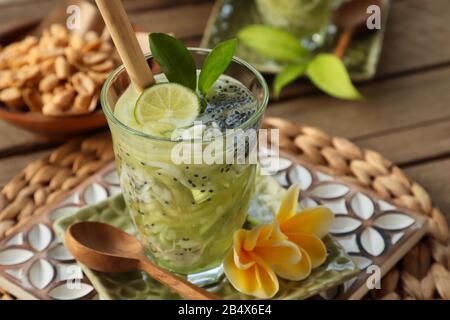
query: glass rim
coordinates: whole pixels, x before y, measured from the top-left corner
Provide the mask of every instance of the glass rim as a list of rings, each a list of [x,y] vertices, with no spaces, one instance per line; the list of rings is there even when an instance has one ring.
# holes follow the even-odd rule
[[[170,138],[156,136],[131,128],[116,118],[107,101],[107,96],[108,90],[113,82],[122,72],[126,72],[123,64],[112,71],[101,88],[100,99],[102,109],[108,120],[110,120],[124,130],[131,134],[150,139],[169,142],[174,142],[189,141],[193,139],[186,139],[174,140]],[[269,99],[269,91],[268,86],[264,78],[260,72],[250,64],[244,60],[233,55],[232,62],[237,63],[245,68],[255,75],[263,90],[263,99],[258,105],[258,110],[248,119],[238,127],[233,129],[246,129],[250,127],[259,120],[268,105]],[[198,52],[207,53],[211,52],[211,49],[192,47],[188,47],[189,52]],[[152,54],[148,53],[144,55],[146,60],[151,59]]]

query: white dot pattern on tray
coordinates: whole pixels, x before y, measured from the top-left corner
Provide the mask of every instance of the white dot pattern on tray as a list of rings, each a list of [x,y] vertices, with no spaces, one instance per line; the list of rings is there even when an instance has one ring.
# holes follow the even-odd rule
[[[15,245],[18,246],[23,244],[23,234],[24,233],[20,232],[7,241],[6,246],[11,246]]]
[[[48,286],[52,280],[55,274],[54,268],[48,261],[43,259],[39,259],[34,262],[31,267],[29,271],[29,278],[32,285],[38,289],[42,289]]]
[[[32,228],[28,234],[28,240],[31,246],[37,251],[42,251],[46,248],[47,248],[50,243],[52,239],[52,231],[45,225],[40,223],[36,225]]]
[[[372,260],[366,257],[358,255],[352,255],[351,257],[353,261],[357,264],[359,268],[363,270],[365,269],[372,264]]]
[[[78,211],[81,206],[97,203],[105,199],[110,195],[120,193],[120,188],[117,183],[116,174],[111,165],[109,171],[102,176],[97,177],[95,182],[81,190],[73,193],[68,196],[54,209],[29,228],[25,227],[19,232],[4,240],[0,250],[0,271],[7,275],[9,281],[14,281],[26,291],[30,291],[30,285],[35,288],[30,292],[38,298],[49,299],[77,299],[91,296],[95,293],[94,289],[87,281],[80,267],[56,235],[50,225],[57,219],[71,215]]]
[[[303,198],[300,202],[300,203],[301,208],[311,208],[316,206],[319,204],[316,201],[310,198]]]
[[[396,244],[404,235],[404,232],[400,232],[392,234],[391,239],[392,244]]]
[[[367,252],[371,255],[374,256],[378,256],[384,251],[385,247],[385,243],[383,238],[379,232],[375,229],[370,227],[362,231],[360,239],[361,241],[362,246],[365,250]]]
[[[67,217],[73,214],[79,210],[79,207],[77,206],[63,206],[65,207],[60,207],[55,209],[55,210],[50,213],[50,218],[55,221],[56,220],[65,217]]]
[[[350,190],[348,187],[342,184],[338,183],[330,183],[326,184],[323,184],[316,187],[311,191],[311,194],[320,198],[325,199],[331,199],[341,197],[346,195]]]
[[[51,248],[48,252],[49,257],[56,260],[65,261],[69,261],[74,259],[72,255],[70,253],[61,242],[55,246],[56,247]]]
[[[114,185],[119,185],[120,182],[119,179],[117,172],[114,170],[113,170],[103,176],[103,180],[109,184]]]
[[[57,280],[59,281],[63,281],[79,279],[79,280],[83,279],[83,275],[81,267],[77,264],[76,263],[73,263],[69,264],[58,264],[56,265],[57,273]]]
[[[64,283],[54,288],[49,292],[49,296],[55,299],[60,300],[73,300],[82,298],[91,293],[94,289],[91,285],[84,283],[77,283],[75,280],[74,283]]]
[[[336,216],[334,220],[330,229],[330,232],[334,234],[339,234],[348,233],[354,231],[361,226],[361,222],[351,217],[343,216],[339,215],[341,216]]]
[[[24,280],[23,279],[23,276],[24,272],[22,268],[18,268],[20,269],[6,269],[5,272],[20,281]]]
[[[102,201],[106,199],[108,196],[107,192],[104,187],[97,183],[94,183],[86,188],[83,194],[84,202],[85,200],[86,204],[91,205]]]
[[[351,206],[356,215],[365,220],[369,219],[374,213],[374,205],[372,201],[368,196],[364,194],[359,192],[354,195],[351,200]]]
[[[343,198],[339,198],[341,199],[329,200],[324,200],[322,201],[322,205],[328,208],[336,214],[347,214],[348,212],[345,199]]]
[[[375,218],[374,225],[387,230],[398,230],[406,228],[410,226],[416,221],[409,216],[405,214],[399,213],[390,213],[382,216],[376,219]]]
[[[6,249],[2,251],[0,251],[0,265],[2,265],[6,266],[19,264],[23,263],[27,261],[33,257],[33,252],[23,249],[15,249],[11,248],[13,249]]]
[[[351,252],[355,253],[360,252],[360,251],[356,238],[357,240],[356,234],[350,234],[350,235],[335,237],[336,240],[345,248],[346,248],[346,251],[350,253]]]
[[[337,215],[330,232],[351,255],[361,268],[365,268],[389,252],[392,245],[401,242],[415,224],[415,219],[390,203],[354,189],[326,174],[310,169],[308,165],[294,165],[290,159],[281,158],[278,162],[274,161],[268,171],[282,185],[287,187],[292,183],[297,183],[302,187],[299,204],[303,208],[319,205],[327,206]],[[74,262],[73,258],[54,234],[46,225],[32,227],[30,231],[21,232],[6,239],[0,252],[0,266],[7,266],[3,271],[13,277],[18,278],[18,283],[29,283],[46,293],[46,298],[63,299],[80,299],[94,292],[92,285],[86,284],[80,267]],[[50,215],[55,219],[76,212],[79,206],[98,203],[110,195],[120,193],[116,171],[110,170],[101,176],[83,190],[69,196]],[[76,290],[68,289],[67,282],[80,285]],[[36,254],[39,250],[44,250],[46,255]],[[363,271],[358,278],[363,279],[366,275]],[[73,281],[80,278],[83,282]]]
[[[289,178],[292,184],[297,184],[299,185],[301,190],[306,190],[311,186],[312,182],[312,178],[311,173],[307,169],[302,166],[298,165],[296,165],[293,169],[289,171]]]

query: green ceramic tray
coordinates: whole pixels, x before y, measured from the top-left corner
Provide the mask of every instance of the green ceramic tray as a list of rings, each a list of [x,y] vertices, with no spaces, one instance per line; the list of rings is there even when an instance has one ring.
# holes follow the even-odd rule
[[[202,47],[212,48],[220,42],[235,37],[238,31],[247,25],[262,23],[262,19],[255,7],[254,0],[217,0],[208,22],[201,44]],[[343,60],[353,80],[358,81],[371,79],[375,75],[383,40],[389,8],[390,0],[383,0],[383,11],[381,29],[363,36],[353,39],[347,50]],[[237,49],[236,55],[251,63],[261,72],[275,74],[281,71],[284,65],[268,59],[240,44]],[[325,42],[324,47],[319,50],[331,51],[337,35],[330,32]],[[334,0],[339,4],[343,0]]]
[[[331,238],[327,236],[325,240],[328,252],[327,261],[321,266],[315,269],[309,278],[298,282],[281,280],[280,285],[280,290],[274,299],[305,299],[342,283],[356,275],[359,271],[358,267],[348,256],[340,245]],[[96,272],[82,265],[83,270],[99,294],[101,299],[178,299],[181,298],[154,280],[138,271],[121,274],[115,274]],[[78,221],[99,221],[111,224],[133,234],[134,228],[130,219],[122,196],[118,195],[95,205],[83,208],[75,214],[56,221],[53,228],[61,239],[68,225]],[[260,176],[257,182],[257,191],[250,207],[250,222],[254,223],[271,219],[272,209],[276,207],[284,190],[273,178]],[[210,289],[224,299],[252,299],[252,297],[239,293],[228,282],[225,277],[221,282]]]

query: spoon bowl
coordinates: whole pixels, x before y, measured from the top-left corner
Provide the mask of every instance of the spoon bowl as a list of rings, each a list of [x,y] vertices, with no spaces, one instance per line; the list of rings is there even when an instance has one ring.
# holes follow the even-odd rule
[[[149,274],[152,278],[171,288],[183,297],[188,299],[201,300],[207,300],[218,299],[215,295],[156,265],[146,258],[143,247],[137,239],[122,230],[107,224],[96,222],[85,221],[72,224],[67,230],[65,234],[65,243],[69,250],[77,261],[96,271],[116,273],[125,272],[137,269],[144,271]]]
[[[127,272],[138,268],[139,260],[135,257],[144,257],[143,247],[136,238],[119,229],[107,224],[95,222],[82,222],[71,225],[68,229],[65,236],[65,241],[76,260],[84,264],[97,271],[116,273]]]
[[[382,9],[382,0],[352,0],[347,2],[346,2],[337,8],[333,13],[332,20],[334,24],[341,32],[341,34],[339,38],[335,49],[335,53],[339,58],[343,57],[352,37],[370,31],[367,27],[366,22],[369,16],[367,12],[367,8],[372,5],[377,5]]]

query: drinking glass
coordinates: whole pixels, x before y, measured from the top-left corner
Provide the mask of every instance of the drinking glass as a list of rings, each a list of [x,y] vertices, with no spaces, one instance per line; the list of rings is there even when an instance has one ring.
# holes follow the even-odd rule
[[[181,143],[186,143],[185,138],[173,139],[149,135],[129,127],[115,118],[114,109],[119,99],[130,85],[130,79],[124,67],[120,65],[106,80],[101,93],[101,102],[112,136],[117,169],[124,198],[140,239],[146,249],[149,257],[162,267],[182,275],[195,275],[220,266],[227,252],[232,244],[234,232],[243,226],[254,189],[256,167],[255,163],[238,164],[234,163],[196,163],[192,164],[176,163],[173,159],[173,149]],[[268,89],[264,78],[251,65],[234,57],[225,74],[237,80],[251,92],[257,102],[257,111],[238,128],[245,130],[260,128],[261,120],[268,101]],[[189,48],[199,70],[210,50],[205,49]],[[160,72],[151,55],[146,55],[147,60],[155,76]],[[200,143],[203,151],[211,141]]]

